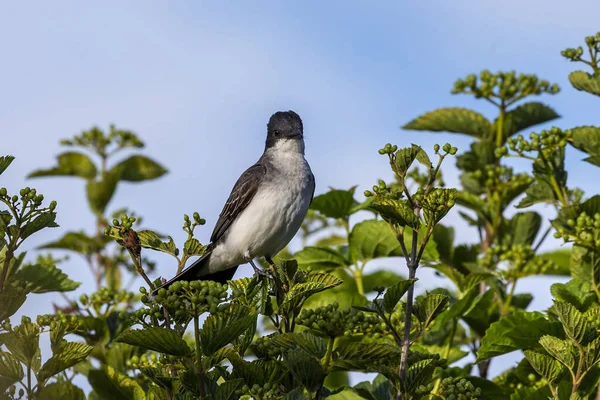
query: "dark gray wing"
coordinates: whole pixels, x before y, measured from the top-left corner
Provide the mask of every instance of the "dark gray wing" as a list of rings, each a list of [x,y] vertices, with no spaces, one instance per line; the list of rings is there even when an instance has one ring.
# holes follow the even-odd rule
[[[313,186],[313,190],[311,195],[311,199],[309,204],[311,204],[313,199],[314,199],[314,193],[316,188],[316,184],[314,175],[311,171],[310,175],[310,179],[312,182]]]
[[[255,195],[267,169],[260,161],[246,170],[240,177],[234,186],[230,195],[220,215],[210,239],[213,244],[217,242],[227,231],[233,222],[238,216],[248,205]]]

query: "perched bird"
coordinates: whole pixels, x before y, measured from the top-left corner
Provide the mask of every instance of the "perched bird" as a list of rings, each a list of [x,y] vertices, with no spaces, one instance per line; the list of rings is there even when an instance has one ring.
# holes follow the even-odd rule
[[[301,226],[313,197],[315,188],[315,180],[310,167],[304,156],[305,149],[302,120],[294,111],[273,113],[268,123],[265,149],[258,161],[244,172],[235,184],[215,226],[207,252],[189,267],[160,287],[166,288],[176,281],[209,280],[224,283],[232,278],[238,266],[245,263],[250,263],[257,274],[261,273],[252,260],[257,257],[263,257],[272,265],[272,258],[288,244]]]

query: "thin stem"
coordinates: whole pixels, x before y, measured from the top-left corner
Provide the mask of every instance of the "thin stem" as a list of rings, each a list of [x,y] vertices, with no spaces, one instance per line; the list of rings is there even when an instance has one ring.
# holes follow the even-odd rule
[[[31,384],[31,375],[32,373],[30,365],[27,365],[27,390],[28,398],[31,398],[32,391]],[[27,364],[31,364],[31,359],[30,362]]]
[[[334,346],[336,338],[334,337],[330,337],[329,340],[326,355],[325,353],[323,364],[324,369],[327,373],[331,360]]]
[[[353,270],[353,275],[357,288],[358,293],[362,296],[364,296],[363,277],[362,270],[358,268],[354,271]]]
[[[504,138],[504,128],[505,110],[506,106],[505,105],[504,100],[501,100],[501,104],[499,105],[500,113],[497,122],[498,122],[497,126],[496,139],[496,147],[498,148],[502,147],[503,142]]]
[[[551,224],[547,229],[543,235],[540,239],[538,243],[534,248],[534,252],[537,252],[551,231],[552,227]]]
[[[194,319],[194,330],[196,353],[196,362],[197,374],[199,383],[199,387],[200,397],[203,398],[206,396],[206,390],[204,380],[204,372],[202,367],[202,363],[200,339],[199,316],[195,314]]]
[[[513,299],[517,281],[516,278],[512,283],[512,285],[505,302],[502,308],[501,313],[503,316],[507,314]]]
[[[408,351],[410,346],[410,333],[412,322],[412,312],[414,292],[414,285],[411,285],[408,290],[407,297],[405,318],[404,325],[404,336],[402,344],[401,357],[400,363],[399,372],[400,379],[403,379],[406,371]],[[409,279],[414,279],[416,274],[416,269],[409,265]]]

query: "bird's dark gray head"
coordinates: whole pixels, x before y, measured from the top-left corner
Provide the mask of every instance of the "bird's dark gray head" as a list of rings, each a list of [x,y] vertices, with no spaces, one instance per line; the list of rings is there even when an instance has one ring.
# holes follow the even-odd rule
[[[295,140],[302,141],[303,137],[303,124],[299,115],[292,110],[284,112],[284,111],[277,112],[271,116],[267,126],[267,130],[266,149],[270,148],[276,145],[280,140]]]

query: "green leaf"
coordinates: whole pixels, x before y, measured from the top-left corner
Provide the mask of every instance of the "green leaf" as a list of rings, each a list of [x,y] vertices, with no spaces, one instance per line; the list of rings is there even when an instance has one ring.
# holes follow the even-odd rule
[[[69,342],[62,345],[59,353],[54,355],[44,363],[37,375],[38,381],[45,381],[49,378],[65,370],[86,359],[93,349],[94,348],[83,343]]]
[[[573,345],[568,341],[559,339],[553,336],[546,335],[540,338],[539,342],[544,348],[548,353],[560,362],[569,369],[572,370],[575,365],[575,349]]]
[[[96,177],[97,171],[95,164],[90,159],[87,155],[76,152],[66,152],[57,156],[58,164],[57,166],[50,169],[34,171],[28,175],[28,178],[48,176],[69,176],[80,177],[86,179],[92,179]]]
[[[198,239],[194,238],[192,238],[185,241],[184,246],[184,253],[190,256],[202,256],[206,251],[207,246],[201,244]]]
[[[26,365],[31,367],[35,371],[39,370],[40,360],[39,335],[40,333],[38,327],[32,323],[24,322],[19,326],[15,327],[11,332],[0,334],[0,343],[4,344],[8,350],[13,356]]]
[[[375,220],[368,220],[357,224],[353,228],[349,237],[349,245],[350,253],[353,263],[357,261],[365,262],[377,258],[403,256],[400,244],[396,238],[394,233],[387,222]]]
[[[491,123],[482,115],[472,110],[461,108],[442,108],[429,112],[415,119],[402,127],[402,129],[411,130],[459,133],[465,134],[473,137],[480,138],[486,137],[492,129]]]
[[[532,245],[540,229],[542,220],[541,216],[535,212],[522,212],[516,214],[511,218],[509,231],[510,239],[507,244],[510,245]]]
[[[164,252],[168,254],[176,255],[178,254],[178,250],[174,241],[172,237],[168,236],[168,242],[163,242],[158,234],[150,230],[142,230],[137,233],[142,247]]]
[[[395,171],[404,176],[414,161],[418,157],[420,153],[425,153],[420,146],[413,144],[410,147],[398,149],[395,154],[394,161]],[[426,161],[421,155],[421,160]],[[429,161],[429,165],[431,164]]]
[[[39,215],[35,218],[27,223],[21,230],[20,237],[24,239],[41,230],[48,227],[58,227],[58,224],[55,223],[56,213],[48,211]]]
[[[551,286],[551,293],[556,300],[568,303],[576,307],[579,311],[584,312],[596,301],[596,294],[591,288],[588,282],[573,279],[565,284],[560,283],[556,283]]]
[[[285,350],[289,350],[298,348],[315,357],[320,358],[324,357],[327,349],[327,344],[324,339],[308,332],[303,332],[301,333],[288,333],[273,335],[271,338],[272,344]]]
[[[27,282],[27,290],[33,293],[64,292],[73,291],[79,287],[81,283],[72,280],[56,266],[51,264],[37,264],[33,265],[27,265],[19,269],[15,275],[19,279]]]
[[[86,400],[85,394],[82,389],[74,385],[70,382],[56,382],[48,385],[44,386],[36,396],[36,400]]]
[[[398,200],[387,197],[374,197],[369,207],[379,213],[384,220],[403,227],[407,226],[415,228],[419,228],[421,224],[419,217],[415,215],[413,210],[409,205],[407,200]]]
[[[383,301],[383,307],[386,312],[391,313],[394,309],[402,297],[408,290],[412,286],[413,286],[417,279],[408,279],[404,280],[401,280],[387,289],[384,296]]]
[[[114,172],[105,172],[99,181],[92,179],[88,180],[86,187],[86,190],[88,202],[93,212],[98,215],[102,215],[115,192],[119,179],[119,174]]]
[[[101,370],[91,370],[88,375],[88,380],[100,400],[145,400],[146,398],[144,391],[135,380],[119,373],[109,366]]]
[[[316,247],[308,246],[293,255],[300,266],[311,267],[315,270],[320,269],[328,269],[346,266],[346,261],[343,255],[333,249],[321,247]]]
[[[390,382],[384,375],[378,374],[375,378],[372,383],[367,381],[358,383],[354,388],[364,397],[370,400],[390,400],[390,391],[391,387]]]
[[[525,356],[535,370],[547,380],[551,383],[558,381],[564,369],[562,365],[557,361],[548,356],[529,350],[524,351]]]
[[[570,276],[570,269],[571,249],[561,249],[557,250],[539,254],[535,258],[549,261],[552,263],[552,267],[542,273],[545,275]]]
[[[470,150],[457,157],[457,167],[462,170],[469,172],[483,170],[485,166],[492,164],[496,161],[495,151],[496,147],[495,142],[487,139],[482,139],[471,144]]]
[[[542,336],[547,335],[560,336],[562,329],[559,322],[548,319],[543,313],[535,312],[516,311],[511,314],[504,316],[498,321],[491,324],[482,340],[481,346],[477,354],[477,363],[500,355],[509,353],[516,350],[527,349],[535,347]]]
[[[403,385],[407,391],[413,391],[422,385],[431,380],[433,373],[435,369],[435,365],[432,365],[432,359],[424,359],[426,360],[421,360],[409,366],[407,369]]]
[[[569,76],[569,80],[575,89],[587,92],[594,95],[600,96],[600,78],[591,75],[583,71],[573,71]]]
[[[588,324],[587,320],[581,312],[574,306],[565,302],[555,300],[551,309],[556,313],[563,326],[563,328],[568,337],[577,342],[582,343],[588,332]]]
[[[119,176],[119,180],[134,182],[139,182],[158,178],[167,173],[167,170],[162,166],[148,157],[140,155],[133,155],[115,165],[111,170],[115,175]]]
[[[19,310],[19,309],[24,303],[26,299],[27,295],[27,291],[21,288],[14,287],[9,281],[5,282],[3,290],[0,294],[0,304],[2,304],[2,307],[0,307],[0,321],[4,321],[10,317]]]
[[[560,117],[552,108],[539,102],[529,102],[520,105],[509,112],[505,113],[504,128],[504,138],[505,140],[517,133],[536,125],[551,121]],[[497,127],[498,121],[496,120],[493,127],[493,133],[497,132]]]
[[[176,332],[169,329],[154,327],[150,327],[139,330],[128,330],[120,334],[115,341],[141,347],[146,349],[181,357],[186,356],[190,354],[190,350],[186,342]]]
[[[0,159],[0,175],[8,168],[13,161],[14,161],[15,157],[10,155],[5,155],[7,156],[1,156]]]
[[[393,358],[400,356],[400,350],[398,347],[386,344],[376,343],[368,343],[370,344],[355,342],[343,341],[334,349],[332,357],[333,364],[332,365],[333,370],[364,371],[370,371],[374,370],[375,364],[379,363],[383,359]]]
[[[74,251],[85,255],[89,255],[97,253],[103,248],[103,244],[94,238],[89,236],[83,232],[67,232],[65,235],[56,241],[48,243],[38,247],[41,249],[61,249]]]
[[[211,355],[221,348],[232,342],[249,328],[251,324],[255,323],[255,315],[251,314],[247,308],[242,306],[232,305],[225,312],[217,314],[211,314],[206,320],[200,332],[200,340],[202,345],[202,349],[205,355]]]
[[[244,382],[242,379],[235,379],[233,380],[229,380],[223,383],[218,386],[216,391],[212,398],[214,400],[230,400],[236,398],[235,391],[242,386],[243,386]]]
[[[365,397],[358,391],[354,388],[350,387],[345,387],[340,392],[336,391],[334,394],[327,396],[327,400],[366,400],[364,399],[370,400],[374,400],[372,396]]]
[[[399,275],[394,272],[387,270],[380,270],[363,276],[363,286],[366,293],[373,291],[373,286],[391,286],[392,282],[393,283],[406,278]]]
[[[600,155],[593,155],[595,156],[591,156],[584,159],[582,160],[596,166],[600,166]]]
[[[571,129],[570,131],[572,134],[570,141],[571,145],[579,150],[584,152],[590,155],[600,155],[600,128],[592,126],[581,126]]]
[[[0,350],[0,391],[4,392],[3,391],[16,382],[20,381],[24,376],[23,368],[19,360],[9,353]]]
[[[307,389],[314,392],[320,389],[326,376],[326,374],[318,360],[301,350],[289,350],[284,357],[284,361],[290,373]]]
[[[536,180],[532,185],[527,188],[525,192],[526,196],[522,199],[516,207],[519,208],[525,208],[535,204],[542,203],[552,203],[556,201],[556,197],[551,187],[546,181]]]
[[[331,218],[346,218],[353,213],[353,209],[358,204],[354,198],[355,186],[348,190],[342,190],[334,189],[313,198],[310,208],[319,212],[325,216]]]
[[[284,301],[280,307],[280,314],[284,315],[297,307],[301,306],[308,298],[315,294],[335,287],[341,285],[343,280],[331,274],[318,272],[310,272],[306,277],[304,282],[293,285],[287,294]]]
[[[417,318],[422,325],[423,329],[429,326],[434,319],[448,308],[450,297],[442,294],[428,294],[425,298],[417,300],[413,306],[412,312]]]

